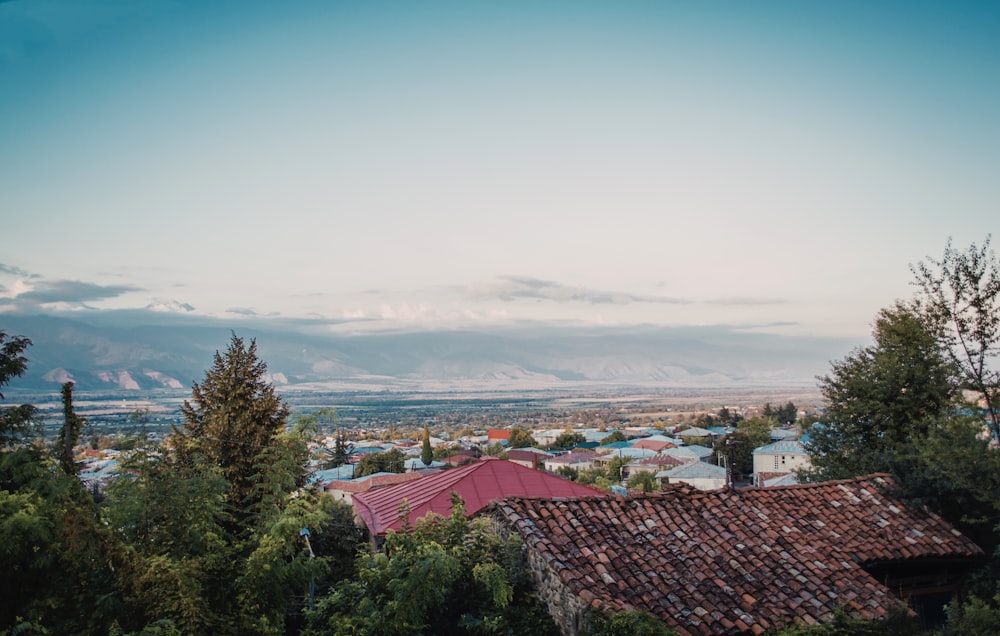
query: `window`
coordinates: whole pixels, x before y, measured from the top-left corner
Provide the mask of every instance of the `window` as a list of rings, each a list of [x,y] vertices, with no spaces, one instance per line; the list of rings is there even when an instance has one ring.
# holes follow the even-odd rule
[[[776,454],[774,457],[774,468],[776,471],[779,467],[779,458]]]

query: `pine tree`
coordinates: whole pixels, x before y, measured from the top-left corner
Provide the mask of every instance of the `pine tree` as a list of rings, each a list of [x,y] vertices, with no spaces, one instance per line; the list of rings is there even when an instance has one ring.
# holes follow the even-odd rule
[[[255,465],[260,457],[275,443],[276,436],[284,430],[289,408],[265,379],[267,364],[258,358],[255,339],[246,345],[243,339],[233,334],[228,348],[223,355],[216,351],[213,367],[206,374],[202,383],[193,384],[191,400],[186,400],[181,409],[184,420],[181,430],[175,428],[171,444],[179,458],[188,461],[206,461],[221,468],[229,486],[228,500],[237,522],[244,520],[256,507],[262,495],[256,487],[262,473]]]
[[[67,382],[62,385],[61,392],[64,416],[64,423],[59,434],[59,446],[58,453],[60,465],[66,473],[74,475],[78,473],[78,467],[74,458],[74,449],[85,420],[76,414],[73,404],[72,394],[74,382]]]
[[[424,427],[421,457],[422,463],[426,466],[430,465],[433,461],[433,450],[431,445],[428,425],[425,423]]]

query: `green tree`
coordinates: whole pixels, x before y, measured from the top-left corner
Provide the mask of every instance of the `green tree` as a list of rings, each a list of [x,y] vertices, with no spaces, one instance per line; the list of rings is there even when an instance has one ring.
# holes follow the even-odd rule
[[[78,441],[85,420],[77,415],[73,403],[73,382],[65,382],[61,388],[61,396],[63,407],[64,422],[59,432],[58,440],[58,455],[61,468],[68,474],[76,475],[79,468],[75,460],[74,449]]]
[[[771,442],[770,431],[773,420],[761,418],[750,418],[742,420],[738,423],[735,431],[718,441],[713,449],[717,462],[720,455],[727,458],[720,463],[729,462],[734,476],[745,476],[753,473],[753,450]]]
[[[30,339],[20,336],[9,337],[4,331],[0,330],[0,390],[12,380],[23,375],[27,368],[27,359],[23,352],[32,344]],[[32,425],[36,420],[38,411],[36,406],[25,404],[18,406],[0,405],[0,448],[10,445],[30,432]],[[0,391],[0,401],[6,400],[4,394]]]
[[[256,339],[248,344],[234,334],[224,355],[216,352],[212,369],[207,372],[203,381],[192,386],[192,399],[184,401],[181,410],[184,421],[180,429],[174,428],[171,443],[179,458],[188,460],[202,458],[221,468],[229,486],[228,500],[238,524],[248,517],[260,500],[256,485],[260,474],[255,465],[259,456],[273,444],[278,434],[284,430],[289,408],[266,380],[267,364],[257,357]]]
[[[608,614],[595,611],[591,611],[588,616],[591,627],[590,636],[676,636],[677,632],[672,628],[648,613],[634,610]]]
[[[334,468],[347,464],[353,447],[349,441],[348,443],[346,432],[341,429],[337,429],[333,451],[328,461],[323,466],[324,469]]]
[[[797,419],[798,413],[798,409],[791,400],[783,406],[774,407],[769,403],[765,404],[762,415],[766,419],[770,419],[781,425],[794,423]]]
[[[3,574],[0,580],[0,633],[99,633],[107,630],[118,601],[113,591],[114,566],[120,562],[108,529],[100,520],[95,502],[72,471],[62,470],[48,449],[38,444],[17,444],[30,430],[24,423],[34,416],[34,407],[26,405],[4,410],[0,438],[0,568]],[[28,366],[23,353],[31,341],[20,337],[9,339],[0,331],[0,392],[10,380],[23,374]]]
[[[159,621],[166,621],[182,633],[233,633],[237,631],[232,582],[239,572],[238,557],[226,530],[229,517],[225,504],[228,487],[220,468],[201,459],[191,462],[179,462],[172,456],[154,449],[141,449],[131,455],[122,467],[134,478],[118,479],[108,485],[105,518],[124,547],[126,563],[118,569],[117,586],[125,605],[117,617],[119,626],[126,631],[138,631]]]
[[[550,446],[551,449],[564,450],[571,449],[586,441],[585,436],[570,429],[565,429],[555,440]]]
[[[621,430],[615,430],[601,440],[601,444],[610,444],[616,442],[622,442],[627,441],[627,438]]]
[[[393,448],[387,451],[376,453],[370,453],[363,456],[356,465],[354,473],[355,477],[360,477],[381,472],[388,472],[403,473],[405,468],[406,455],[397,448]]]
[[[430,435],[428,425],[424,424],[421,456],[421,460],[425,466],[431,464],[434,458],[434,455],[430,440]]]
[[[717,416],[721,424],[725,426],[730,426],[734,425],[744,418],[743,416],[730,410],[726,407],[722,407],[718,412]]]
[[[451,517],[432,515],[419,520],[413,528],[387,535],[382,553],[359,555],[357,577],[337,584],[309,616],[309,625],[303,633],[308,636],[424,634],[556,634],[554,624],[531,592],[530,578],[522,562],[520,540],[516,535],[506,540],[493,532],[487,519],[468,520],[461,499],[453,495]]]
[[[640,470],[631,475],[627,481],[628,488],[639,489],[647,493],[656,491],[660,489],[655,477],[654,473],[644,470]]]
[[[520,448],[536,447],[537,443],[531,434],[526,429],[515,427],[510,430],[509,448],[515,449]]]
[[[920,291],[918,303],[928,321],[933,325],[935,334],[959,370],[964,387],[977,392],[984,405],[991,432],[995,440],[1000,440],[1000,368],[995,366],[1000,355],[1000,264],[990,246],[989,234],[981,246],[972,245],[964,251],[953,248],[949,238],[941,261],[930,258],[910,267]]]
[[[832,373],[819,379],[819,386],[827,404],[824,422],[809,431],[805,444],[812,457],[812,476],[822,479],[842,478],[888,470],[894,453],[899,446],[912,438],[923,439],[927,434],[929,425],[953,406],[957,388],[955,367],[941,348],[933,328],[912,305],[898,303],[891,308],[881,310],[875,320],[872,345],[857,350],[843,360],[832,364]]]

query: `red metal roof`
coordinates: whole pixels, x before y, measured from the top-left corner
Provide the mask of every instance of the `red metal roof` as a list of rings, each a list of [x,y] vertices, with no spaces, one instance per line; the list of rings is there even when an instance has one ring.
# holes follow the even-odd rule
[[[415,481],[358,494],[353,499],[355,510],[373,535],[383,535],[390,530],[399,530],[403,524],[399,517],[399,506],[404,498],[408,501],[411,523],[429,513],[446,516],[451,513],[451,492],[456,492],[463,498],[466,515],[472,516],[492,501],[512,496],[532,498],[560,498],[601,495],[608,496],[606,492],[593,487],[576,483],[543,471],[531,469],[512,462],[493,458],[486,458],[462,467],[444,471]]]

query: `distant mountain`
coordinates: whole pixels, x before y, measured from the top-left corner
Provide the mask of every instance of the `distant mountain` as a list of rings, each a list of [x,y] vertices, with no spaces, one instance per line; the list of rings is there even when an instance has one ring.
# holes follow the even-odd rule
[[[828,372],[830,360],[841,358],[854,345],[843,340],[779,336],[721,327],[545,327],[534,325],[476,330],[388,332],[345,335],[316,333],[318,325],[305,322],[224,322],[220,320],[146,312],[97,312],[79,315],[0,315],[0,330],[31,338],[28,373],[11,384],[12,389],[55,390],[68,379],[76,382],[78,390],[125,390],[184,389],[203,377],[217,350],[224,350],[232,334],[255,339],[276,385],[342,387],[433,387],[446,390],[472,389],[551,388],[563,386],[686,387],[813,386],[816,376]]]

